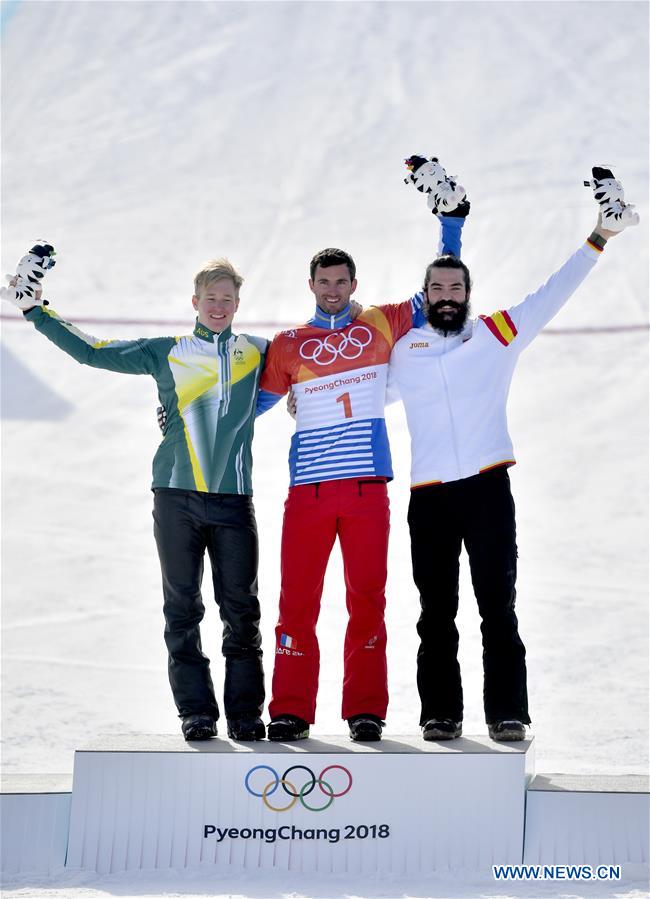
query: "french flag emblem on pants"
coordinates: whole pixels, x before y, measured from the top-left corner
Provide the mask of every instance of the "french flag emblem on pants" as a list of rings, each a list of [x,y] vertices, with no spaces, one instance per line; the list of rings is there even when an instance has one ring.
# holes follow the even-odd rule
[[[282,634],[280,638],[280,642],[281,646],[292,649],[297,649],[297,643],[295,639],[288,635]]]

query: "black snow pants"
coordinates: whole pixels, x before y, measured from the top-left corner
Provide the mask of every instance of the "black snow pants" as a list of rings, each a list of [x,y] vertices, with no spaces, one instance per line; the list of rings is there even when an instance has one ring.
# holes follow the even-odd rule
[[[459,637],[455,622],[458,605],[460,555],[463,542],[468,554],[473,586],[482,623],[485,719],[489,723],[510,718],[529,723],[526,677],[525,649],[518,632],[518,622],[515,613],[515,591],[517,556],[514,501],[511,494],[509,477],[506,468],[498,468],[466,479],[418,488],[412,491],[408,512],[414,581],[420,593],[421,611],[417,629],[421,640],[417,660],[417,680],[421,703],[421,724],[432,718],[463,721],[463,699],[460,669],[457,658]]]
[[[169,653],[168,668],[170,684],[179,716],[206,712],[217,720],[219,712],[209,668],[209,660],[201,650],[200,626],[205,611],[201,594],[205,550],[210,558],[215,597],[223,625],[222,646],[225,662],[224,707],[227,719],[259,716],[263,709],[265,695],[260,630],[260,609],[257,592],[258,542],[253,504],[250,496],[204,493],[174,489],[155,489],[154,494],[154,531],[162,572],[166,644]]]

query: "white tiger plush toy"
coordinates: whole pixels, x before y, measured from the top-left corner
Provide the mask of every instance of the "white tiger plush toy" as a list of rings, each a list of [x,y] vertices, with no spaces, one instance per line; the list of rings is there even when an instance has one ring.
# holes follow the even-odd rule
[[[592,168],[592,180],[584,181],[585,186],[591,187],[595,197],[601,208],[602,224],[606,229],[617,232],[631,225],[638,225],[640,218],[633,205],[625,203],[623,186],[614,176],[610,169],[596,166]]]
[[[466,215],[469,211],[469,204],[466,199],[466,192],[464,187],[458,183],[455,176],[447,176],[446,172],[436,157],[427,158],[419,155],[412,155],[404,161],[410,173],[404,180],[405,184],[414,184],[417,189],[427,195],[427,203],[433,214],[447,214]]]
[[[35,305],[48,305],[48,301],[41,298],[36,299],[36,293],[41,287],[41,282],[46,272],[55,265],[55,261],[52,257],[56,254],[53,246],[42,240],[36,243],[19,261],[15,275],[7,275],[6,280],[10,286],[0,288],[0,295],[21,309],[27,309]]]

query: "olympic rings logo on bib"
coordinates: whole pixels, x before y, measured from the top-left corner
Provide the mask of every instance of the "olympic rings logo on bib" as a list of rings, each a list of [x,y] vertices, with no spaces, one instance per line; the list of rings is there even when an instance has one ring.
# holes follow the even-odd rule
[[[372,340],[372,334],[369,329],[361,325],[355,325],[345,334],[341,333],[329,334],[323,339],[311,338],[303,342],[300,348],[300,354],[303,359],[313,362],[318,365],[325,366],[331,364],[338,358],[349,360],[354,360],[360,357],[364,348],[369,345]]]
[[[338,764],[325,766],[317,778],[309,767],[302,765],[294,765],[287,768],[280,778],[274,768],[267,765],[258,765],[250,769],[244,781],[247,791],[252,795],[261,799],[268,809],[275,812],[287,812],[299,801],[308,811],[319,812],[328,809],[336,798],[342,797],[350,791],[352,784],[352,776],[348,769]],[[347,786],[337,791],[324,776],[335,770],[343,772],[347,779]],[[254,784],[258,789],[251,787],[251,777],[257,771],[268,771],[272,777],[263,787],[261,782]],[[287,778],[294,771],[306,772],[308,776],[302,786],[295,786],[296,777]],[[280,786],[290,799],[287,803],[278,793],[271,802],[268,798],[274,795]],[[317,786],[320,791],[307,802],[305,798],[311,795]],[[326,798],[322,802],[321,793]],[[262,778],[263,783],[268,778]]]

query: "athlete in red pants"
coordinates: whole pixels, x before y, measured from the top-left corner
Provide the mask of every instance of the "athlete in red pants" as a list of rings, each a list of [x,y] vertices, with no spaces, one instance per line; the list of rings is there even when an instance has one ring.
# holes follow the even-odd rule
[[[422,292],[401,303],[368,308],[352,321],[349,301],[357,286],[355,264],[347,252],[331,248],[316,255],[311,261],[309,286],[316,299],[316,312],[306,324],[276,335],[269,349],[257,408],[269,408],[292,388],[296,401],[296,428],[289,455],[291,486],[285,508],[282,544],[282,582],[268,738],[279,741],[305,739],[315,718],[319,657],[316,627],[326,566],[337,534],[343,555],[349,621],[345,636],[342,717],[348,721],[352,740],[380,740],[388,701],[384,614],[389,514],[386,482],[393,477],[384,410],[388,363],[394,344],[416,324],[424,323]],[[442,216],[442,244],[446,252],[460,253],[460,231],[469,206],[465,201],[455,217]]]
[[[340,540],[344,563],[349,620],[344,651],[343,717],[348,721],[353,739],[380,739],[388,701],[385,627],[383,622],[389,516],[386,481],[393,477],[384,413],[384,403],[389,357],[395,342],[411,328],[420,311],[419,296],[400,304],[372,307],[351,322],[349,300],[356,287],[354,261],[343,250],[327,249],[312,259],[310,285],[317,299],[316,315],[306,324],[276,336],[269,349],[260,399],[269,393],[275,400],[292,388],[296,401],[296,428],[290,451],[291,486],[285,508],[282,545],[282,582],[268,735],[271,740],[294,740],[306,737],[315,718],[319,657],[316,628],[326,567],[337,534]]]

